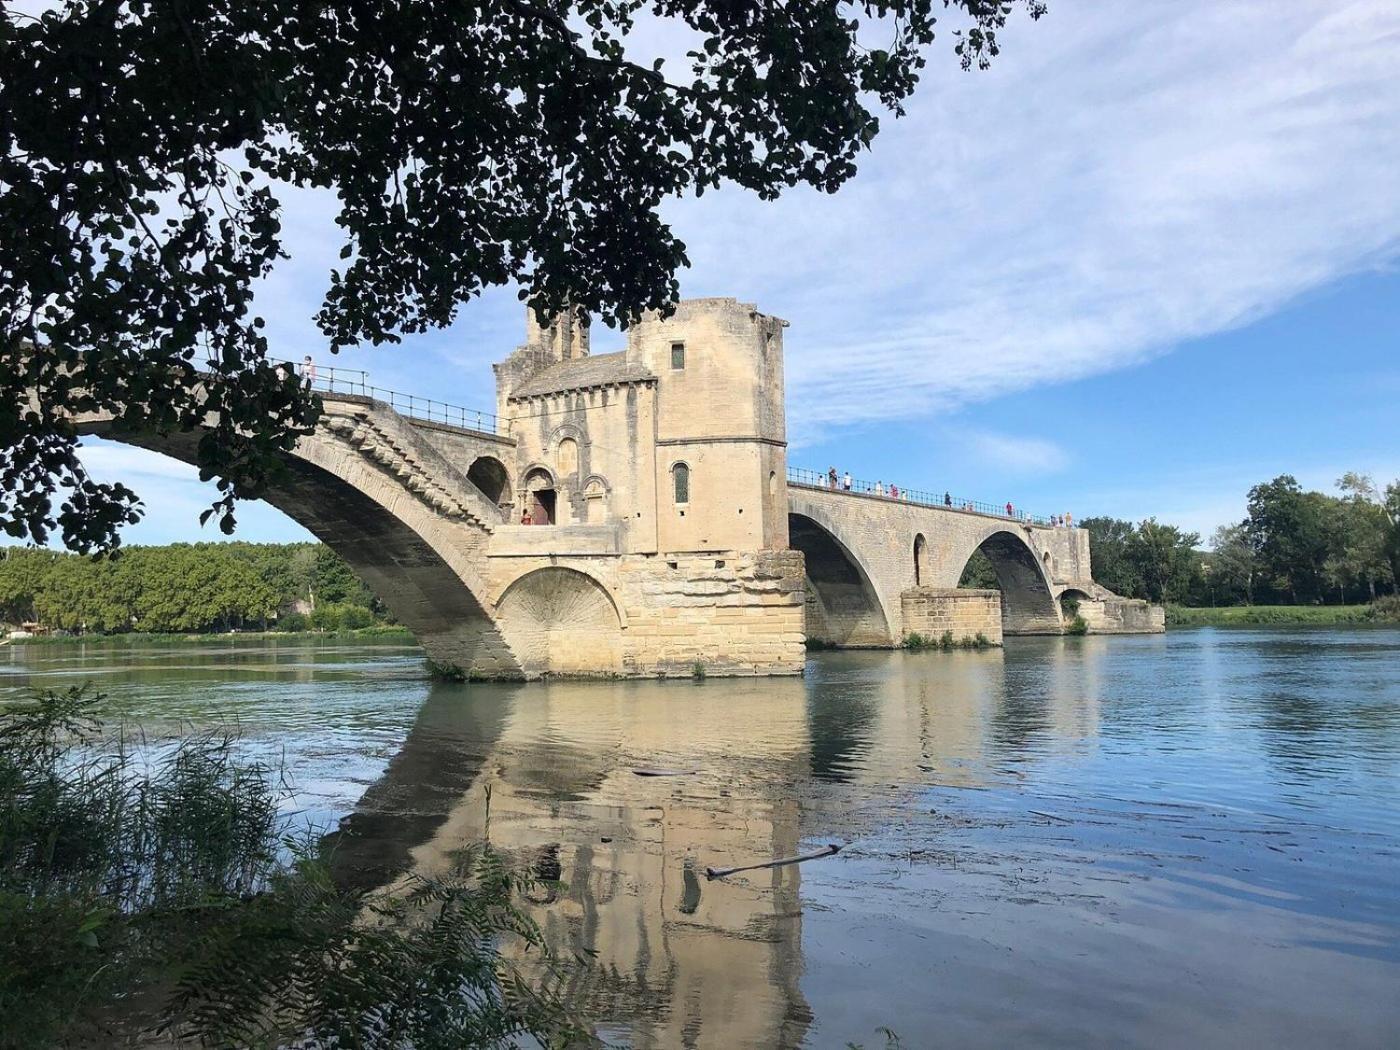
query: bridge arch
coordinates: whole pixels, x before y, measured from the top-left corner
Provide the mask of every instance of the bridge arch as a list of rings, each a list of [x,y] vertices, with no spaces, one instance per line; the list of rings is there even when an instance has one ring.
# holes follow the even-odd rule
[[[394,419],[363,411],[355,418],[328,413],[315,433],[302,438],[284,461],[287,472],[261,498],[301,525],[343,558],[419,643],[434,663],[510,678],[523,676],[520,662],[488,610],[479,569],[473,559],[488,530],[487,521],[500,519],[483,494],[464,484],[452,492],[414,472],[411,461],[401,454],[410,438],[395,429]],[[196,465],[199,430],[162,433],[116,429],[108,418],[79,419],[78,432],[140,447]],[[432,452],[415,446],[414,455],[427,458]]]
[[[844,647],[886,647],[893,644],[890,620],[868,571],[860,559],[837,535],[830,523],[819,520],[819,515],[813,507],[813,514],[789,513],[789,546],[804,553],[807,579],[806,633],[809,640]]]
[[[532,677],[556,674],[581,675],[611,675],[622,671],[622,616],[615,600],[607,588],[590,574],[565,566],[548,566],[525,572],[506,587],[495,606],[502,628],[509,633],[525,674]]]
[[[988,559],[996,576],[1002,596],[1002,616],[1004,633],[1008,635],[1049,633],[1058,634],[1061,630],[1059,606],[1054,595],[1047,570],[1037,553],[1024,538],[1006,527],[996,526],[961,558],[955,578],[960,579],[973,554],[979,551]]]
[[[467,479],[474,485],[492,502],[498,505],[508,502],[510,498],[510,475],[506,466],[499,458],[489,455],[481,455],[474,460],[467,472]]]

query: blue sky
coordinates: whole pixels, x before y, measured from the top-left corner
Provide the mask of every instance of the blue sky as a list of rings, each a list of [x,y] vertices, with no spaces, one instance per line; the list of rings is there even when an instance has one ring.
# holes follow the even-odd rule
[[[1247,487],[1286,471],[1323,488],[1348,468],[1400,478],[1400,5],[1390,0],[1132,3],[1128,0],[1053,0],[1045,20],[1010,26],[992,71],[963,74],[943,47],[904,120],[889,121],[854,181],[834,197],[800,189],[771,204],[733,190],[672,202],[666,214],[691,248],[683,295],[735,295],[787,319],[790,463],[1016,504],[1037,512],[1156,517],[1203,533],[1242,516]],[[466,304],[456,325],[385,350],[349,352],[340,363],[369,370],[380,385],[488,409],[493,400],[490,366],[518,342],[524,322],[512,289]],[[331,195],[283,193],[291,255],[258,295],[280,355],[327,362],[311,319],[339,249]],[[212,498],[184,466],[133,449],[97,443],[85,455],[97,476],[125,478],[148,500],[147,519],[127,532],[128,543],[218,537],[199,529],[198,513]],[[239,539],[305,539],[301,529],[268,507],[248,505],[240,514]],[[665,55],[676,47],[662,27],[639,43]],[[620,347],[620,335],[596,331],[595,351]]]

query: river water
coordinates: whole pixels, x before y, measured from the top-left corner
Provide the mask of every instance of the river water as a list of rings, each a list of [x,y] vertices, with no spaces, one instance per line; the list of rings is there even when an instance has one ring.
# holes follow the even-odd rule
[[[575,989],[607,1040],[633,1047],[883,1047],[885,1025],[908,1047],[1397,1047],[1400,1030],[1400,629],[1189,630],[1150,638],[1011,639],[1003,652],[814,654],[804,679],[557,683],[524,686],[432,683],[412,646],[286,642],[14,644],[0,649],[0,701],[85,680],[107,692],[106,713],[155,733],[235,723],[251,748],[280,757],[296,787],[297,819],[340,830],[338,862],[367,886],[445,868],[454,849],[483,838],[565,884],[532,905],[554,944],[592,949],[598,960]],[[807,853],[829,842],[844,846],[834,857],[708,881],[703,870]],[[666,769],[687,775],[644,778],[635,769]]]

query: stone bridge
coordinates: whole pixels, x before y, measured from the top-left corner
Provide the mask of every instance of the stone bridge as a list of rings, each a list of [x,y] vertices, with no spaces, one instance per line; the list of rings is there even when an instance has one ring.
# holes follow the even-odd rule
[[[366,396],[324,394],[324,416],[317,432],[300,440],[287,462],[289,475],[263,497],[342,556],[403,625],[412,631],[431,659],[488,676],[519,677],[525,670],[499,621],[483,566],[488,543],[503,514],[495,501],[470,480],[460,464],[499,463],[514,445],[508,437],[411,419]],[[87,419],[79,422],[81,432],[144,447],[193,464],[199,433],[114,432],[106,419]]]
[[[1092,582],[1087,531],[1055,527],[994,514],[919,503],[788,480],[790,544],[804,554],[808,584],[806,630],[809,637],[838,646],[879,647],[897,644],[912,631],[936,637],[950,629],[958,640],[981,633],[995,643],[1004,635],[1061,634],[1069,601],[1098,633],[1155,629],[1147,603],[1118,598]],[[981,550],[995,570],[1000,592],[957,590],[971,556]]]
[[[484,677],[796,674],[803,670],[807,640],[852,647],[898,646],[912,634],[1000,642],[1003,634],[1055,634],[1064,630],[1068,598],[1093,631],[1161,631],[1161,611],[1111,595],[1090,580],[1087,532],[801,483],[787,468],[782,353],[784,323],[732,298],[681,301],[670,317],[649,316],[629,329],[625,351],[591,355],[587,322],[569,310],[548,328],[528,317],[526,342],[496,366],[498,405],[495,417],[382,391],[322,374],[324,419],[288,456],[288,479],[264,497],[342,556],[439,664]],[[79,420],[79,429],[194,462],[199,433],[118,433],[107,419]],[[957,590],[967,560],[979,549],[992,561],[1001,591]]]

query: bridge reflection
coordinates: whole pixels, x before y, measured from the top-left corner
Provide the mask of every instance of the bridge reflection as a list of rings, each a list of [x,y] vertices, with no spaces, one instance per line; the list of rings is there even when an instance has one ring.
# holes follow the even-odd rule
[[[1096,732],[1095,699],[1086,696],[1085,647],[1069,652],[1056,640],[1035,656],[1044,692],[1027,702],[1024,673],[1001,652],[931,654],[841,653],[812,662],[806,679],[604,683],[558,682],[533,687],[436,685],[402,749],[337,834],[336,868],[344,880],[364,886],[400,884],[410,873],[444,872],[457,848],[487,838],[514,861],[563,883],[530,904],[552,947],[594,952],[597,965],[579,974],[573,992],[604,1034],[636,1046],[788,1047],[802,1044],[815,1020],[803,992],[801,866],[772,869],[707,883],[703,867],[737,865],[798,853],[813,841],[856,841],[890,806],[929,785],[976,786],[986,783],[1034,741],[1046,720],[1071,736]],[[693,770],[685,776],[643,777],[635,769]]]

